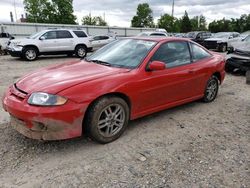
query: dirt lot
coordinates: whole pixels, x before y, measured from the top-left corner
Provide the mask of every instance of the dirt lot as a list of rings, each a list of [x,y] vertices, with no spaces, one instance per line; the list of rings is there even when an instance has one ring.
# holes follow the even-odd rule
[[[10,127],[8,114],[0,110],[0,187],[88,187],[225,187],[240,188],[249,187],[250,181],[250,86],[245,84],[245,78],[227,75],[224,83],[221,87],[218,98],[213,103],[205,104],[198,101],[182,106],[151,115],[132,122],[123,136],[115,142],[105,145],[101,145],[84,138],[79,138],[65,141],[47,142],[38,141],[25,138]],[[73,58],[44,58],[31,63],[22,61],[8,56],[0,57],[0,96],[4,95],[3,91],[19,77],[32,70],[51,64],[62,63]]]

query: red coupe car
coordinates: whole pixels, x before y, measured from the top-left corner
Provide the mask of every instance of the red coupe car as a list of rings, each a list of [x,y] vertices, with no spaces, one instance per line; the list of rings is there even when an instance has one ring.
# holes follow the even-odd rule
[[[10,87],[3,96],[3,107],[11,115],[11,123],[15,129],[27,137],[35,139],[50,140],[66,139],[80,136],[85,132],[93,139],[101,143],[107,143],[115,140],[124,132],[129,121],[155,112],[196,100],[201,99],[205,102],[211,102],[216,98],[219,86],[224,79],[225,73],[224,69],[225,63],[224,57],[216,53],[211,52],[199,45],[187,39],[177,38],[126,38],[115,41],[104,47],[85,59],[45,68],[27,75],[22,78]]]

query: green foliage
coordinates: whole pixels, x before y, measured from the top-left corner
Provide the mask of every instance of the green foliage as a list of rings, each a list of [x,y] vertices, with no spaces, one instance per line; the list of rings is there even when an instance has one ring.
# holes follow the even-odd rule
[[[101,17],[100,16],[94,17],[90,16],[92,15],[86,15],[88,16],[84,16],[82,19],[82,25],[89,25],[102,26],[106,26],[108,25],[106,21]]]
[[[186,32],[190,32],[192,29],[191,21],[190,20],[187,12],[185,10],[184,16],[183,16],[181,21],[181,25],[180,29],[181,27],[181,32],[186,33]]]
[[[243,32],[249,30],[250,30],[250,14],[246,15],[247,14],[242,14],[240,18],[234,19],[229,20],[224,18],[220,20],[214,21],[209,24],[209,29],[211,32],[215,32],[232,31]]]
[[[137,8],[137,12],[136,17],[135,15],[131,21],[131,23],[132,27],[154,27],[153,16],[152,17],[152,12],[151,8],[150,8],[148,3],[142,3],[144,4],[139,4]]]
[[[168,14],[163,14],[165,15],[162,15],[158,21],[158,26],[159,28],[163,28],[167,30],[169,32],[173,32],[174,17],[173,17]]]
[[[29,22],[42,23],[46,23],[67,24],[76,24],[75,19],[76,21],[76,17],[73,13],[73,5],[72,7],[73,0],[24,0],[24,7],[27,14],[27,21]]]
[[[203,31],[207,30],[207,26],[206,28],[207,25],[205,16],[201,15],[200,16],[196,16],[191,19],[190,20],[192,27],[192,31]]]
[[[180,32],[180,20],[176,19],[178,18],[173,17],[168,14],[163,14],[165,15],[162,15],[158,21],[158,26],[159,28],[163,28],[167,30],[168,32],[172,32],[177,33],[175,32]]]

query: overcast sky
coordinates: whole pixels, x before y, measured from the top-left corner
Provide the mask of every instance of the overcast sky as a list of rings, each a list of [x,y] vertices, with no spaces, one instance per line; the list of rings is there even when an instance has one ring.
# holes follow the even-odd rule
[[[82,17],[90,13],[94,16],[105,16],[106,20],[110,26],[130,26],[130,22],[132,18],[136,13],[137,5],[140,3],[149,3],[149,4],[153,11],[153,15],[156,21],[162,14],[166,13],[171,14],[172,4],[172,0],[94,0],[74,0],[73,3],[75,14],[79,23]],[[250,14],[250,0],[175,0],[175,16],[179,18],[183,16],[185,9],[191,17],[202,14],[206,16],[208,23],[216,19],[229,18],[235,18],[240,17],[241,14]],[[0,0],[0,22],[6,22],[10,21],[10,11],[12,11],[15,19],[14,0]],[[22,0],[15,0],[16,10],[17,16],[19,19],[24,12]]]

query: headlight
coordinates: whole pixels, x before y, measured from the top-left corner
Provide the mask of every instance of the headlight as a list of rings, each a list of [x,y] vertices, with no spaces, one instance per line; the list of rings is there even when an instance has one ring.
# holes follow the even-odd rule
[[[16,42],[12,42],[12,44],[16,46],[20,44],[22,42],[18,41]]]
[[[67,101],[67,99],[63,97],[56,95],[49,94],[41,92],[36,92],[38,93],[34,93],[29,97],[28,102],[28,103],[32,105],[47,106],[56,106],[65,104]]]

